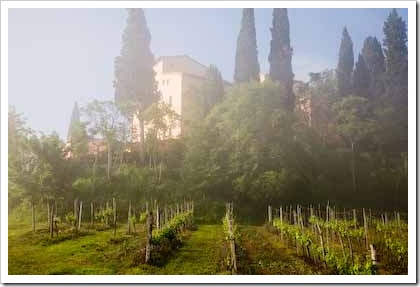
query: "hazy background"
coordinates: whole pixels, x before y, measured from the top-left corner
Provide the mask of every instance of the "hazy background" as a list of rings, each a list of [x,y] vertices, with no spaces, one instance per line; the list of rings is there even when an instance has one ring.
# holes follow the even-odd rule
[[[65,139],[72,109],[75,101],[82,105],[94,99],[105,100],[113,100],[114,90],[112,85],[114,59],[120,52],[122,33],[126,23],[126,9],[9,9],[9,105],[14,105],[19,113],[23,113],[29,126],[34,129],[48,132],[57,131],[61,138]],[[237,38],[242,14],[241,9],[145,9],[145,14],[152,37],[151,48],[156,57],[170,55],[186,54],[206,65],[213,64],[220,69],[225,80],[232,81]],[[309,72],[316,72],[329,68],[335,68],[337,61],[342,29],[346,25],[354,44],[355,61],[367,36],[375,36],[382,42],[383,35],[382,26],[391,9],[288,9],[290,25],[291,44],[294,50],[292,62],[296,80],[307,81]],[[255,9],[255,17],[259,60],[261,72],[268,73],[269,67],[267,58],[269,53],[271,36],[272,9]],[[398,14],[407,22],[407,9],[397,9]]]

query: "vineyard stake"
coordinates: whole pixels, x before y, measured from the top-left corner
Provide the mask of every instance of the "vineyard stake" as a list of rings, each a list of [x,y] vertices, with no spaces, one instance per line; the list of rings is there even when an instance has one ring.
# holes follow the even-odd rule
[[[116,236],[116,201],[114,197],[113,198],[113,218],[114,234],[114,239]]]
[[[365,212],[365,210],[363,207],[363,214],[364,224],[365,240],[366,250],[369,247],[368,242],[368,225]]]
[[[147,236],[146,239],[145,258],[145,263],[149,263],[151,256],[152,240],[153,222],[153,214],[151,210],[150,213],[147,214],[146,225]]]

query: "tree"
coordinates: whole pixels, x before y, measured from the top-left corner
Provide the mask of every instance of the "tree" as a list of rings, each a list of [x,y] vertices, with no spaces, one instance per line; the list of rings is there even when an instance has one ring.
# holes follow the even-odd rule
[[[368,99],[371,97],[370,90],[370,82],[371,84],[369,70],[368,71],[367,66],[363,57],[360,53],[358,59],[356,63],[355,68],[353,75],[353,93],[355,96],[362,97]]]
[[[155,103],[145,110],[142,115],[148,128],[146,136],[145,143],[146,150],[149,156],[149,163],[150,167],[154,169],[158,175],[157,177],[160,182],[161,174],[162,162],[159,154],[161,141],[166,140],[171,137],[170,131],[179,124],[180,120],[180,116],[174,112],[171,108],[171,106],[162,102],[158,102],[160,103]],[[159,161],[159,172],[157,172],[157,164]]]
[[[408,52],[406,42],[407,44],[407,30],[405,21],[397,14],[396,9],[393,9],[390,13],[384,24],[383,30],[384,34],[384,38],[383,42],[386,67],[386,90],[387,96],[391,98],[394,103],[403,106],[407,106],[408,100]]]
[[[353,187],[353,191],[356,192],[357,190],[356,161],[355,157],[359,150],[358,144],[362,141],[371,136],[375,128],[375,124],[369,117],[369,111],[366,98],[351,96],[343,99],[335,104],[333,108],[336,113],[337,132],[344,137],[346,141],[350,144],[352,157],[351,164]]]
[[[210,65],[207,69],[206,81],[203,85],[201,90],[201,94],[203,101],[204,111],[203,115],[206,115],[216,103],[221,102],[224,96],[224,84],[222,76],[220,72],[216,66]]]
[[[150,44],[151,36],[147,26],[146,20],[143,9],[128,9],[128,16],[125,29],[122,38],[122,46],[120,56],[116,57],[114,71],[115,77],[114,83],[115,91],[115,101],[117,105],[123,112],[126,117],[131,118],[135,113],[138,117],[145,109],[158,100],[157,87],[155,81],[155,74],[153,69],[154,59],[150,49]],[[140,130],[141,142],[144,143],[144,125],[143,121],[140,117]]]
[[[78,158],[86,154],[88,150],[88,138],[86,130],[86,124],[80,121],[80,112],[76,101],[73,109],[70,123],[68,131],[67,142],[69,145],[70,151],[72,156]]]
[[[235,61],[234,81],[237,83],[253,81],[259,81],[259,74],[260,70],[257,53],[257,47],[254,12],[254,8],[245,8],[242,12],[242,18],[240,31],[237,39],[237,43]]]
[[[369,92],[373,99],[377,99],[383,96],[384,92],[384,78],[385,66],[384,57],[380,43],[376,37],[367,37],[364,42],[361,54],[362,54],[364,60],[367,68],[369,72],[370,83]]]
[[[107,178],[109,181],[111,177],[112,161],[112,156],[114,148],[113,145],[115,141],[120,140],[124,134],[124,130],[127,128],[127,124],[119,110],[113,102],[107,101],[99,102],[101,101],[94,100],[93,102],[89,103],[83,111],[84,111],[89,123],[88,128],[92,139],[99,136],[105,140],[107,148]]]
[[[276,8],[273,11],[273,18],[271,32],[272,36],[270,53],[268,59],[270,63],[270,77],[273,82],[278,82],[285,91],[284,93],[286,105],[290,111],[293,111],[295,102],[293,91],[293,79],[294,75],[292,71],[292,66],[291,62],[292,56],[292,48],[290,47],[289,24],[287,9],[283,8],[282,9]]]
[[[351,78],[353,70],[354,61],[353,48],[353,44],[349,34],[346,27],[344,27],[340,46],[338,63],[336,71],[337,75],[338,92],[339,96],[344,97],[350,95],[352,92],[352,88],[351,84],[352,82]]]

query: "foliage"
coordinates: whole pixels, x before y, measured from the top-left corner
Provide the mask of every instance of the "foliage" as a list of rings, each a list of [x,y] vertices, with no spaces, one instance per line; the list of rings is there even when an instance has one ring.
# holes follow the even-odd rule
[[[270,77],[273,82],[278,82],[283,89],[284,89],[285,105],[289,111],[293,111],[295,104],[294,96],[292,88],[293,88],[293,79],[294,75],[292,71],[292,66],[291,62],[292,58],[292,48],[290,47],[289,26],[289,22],[286,8],[273,8],[273,16],[271,32],[272,37],[270,53],[268,59],[270,63]]]
[[[150,48],[151,35],[147,26],[146,20],[143,9],[128,9],[128,16],[122,38],[122,46],[120,55],[115,58],[115,78],[114,82],[115,92],[115,101],[127,117],[131,117],[135,112],[142,111],[158,100],[156,89],[155,76],[153,68],[154,62],[154,58]]]
[[[338,95],[341,97],[347,96],[352,93],[352,89],[351,85],[352,81],[352,74],[354,62],[353,47],[353,43],[348,32],[346,27],[344,27],[339,51],[339,57],[336,71],[337,75]]]
[[[396,9],[393,9],[386,20],[383,27],[384,37],[383,44],[385,57],[386,71],[386,95],[392,99],[393,103],[404,106],[408,105],[408,60],[407,37],[407,30],[405,21],[397,14]]]
[[[363,47],[361,53],[369,71],[370,84],[369,91],[370,95],[375,99],[377,99],[384,96],[384,78],[385,66],[384,57],[381,45],[376,37],[367,37],[364,42]]]
[[[209,113],[213,106],[218,103],[222,101],[224,97],[224,84],[223,79],[221,73],[216,66],[211,65],[207,68],[206,81],[201,88],[200,95],[202,97],[203,105],[203,116]]]
[[[259,77],[260,69],[258,61],[257,52],[256,34],[255,27],[254,8],[243,8],[242,13],[241,28],[237,40],[237,45],[236,49],[235,62],[234,79],[235,83],[247,82],[252,81],[259,81]]]
[[[353,94],[359,97],[369,98],[371,97],[370,93],[370,89],[371,81],[369,72],[365,61],[362,55],[360,53],[359,55],[357,63],[356,61],[355,69],[353,73]]]

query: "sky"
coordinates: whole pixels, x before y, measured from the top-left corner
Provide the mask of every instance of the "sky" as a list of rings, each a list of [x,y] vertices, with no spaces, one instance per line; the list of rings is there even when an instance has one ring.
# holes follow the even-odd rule
[[[113,81],[114,77],[114,58],[119,55],[121,47],[121,38],[126,23],[127,11],[123,9],[46,9],[15,8],[9,10],[8,67],[9,91],[8,100],[26,120],[28,126],[37,131],[48,133],[55,131],[65,140],[72,110],[75,102],[82,106],[95,99],[102,100],[112,100],[114,95]],[[155,57],[186,54],[205,65],[213,64],[219,68],[225,80],[232,81],[237,38],[242,14],[241,9],[162,9],[145,9],[145,15],[151,35],[151,50]],[[382,26],[391,9],[343,8],[327,8],[317,9],[289,8],[288,12],[290,25],[290,36],[293,52],[292,65],[296,80],[307,81],[309,72],[319,72],[327,68],[334,69],[337,63],[342,31],[345,25],[353,41],[355,60],[362,47],[364,39],[369,36],[376,36],[381,43],[383,39]],[[255,14],[258,54],[261,72],[268,73],[269,69],[268,57],[271,37],[272,9],[256,8]],[[408,9],[397,9],[398,14],[407,22]]]

